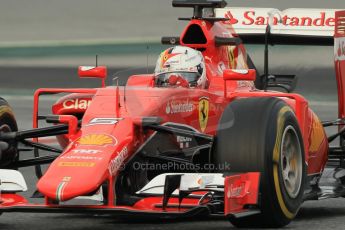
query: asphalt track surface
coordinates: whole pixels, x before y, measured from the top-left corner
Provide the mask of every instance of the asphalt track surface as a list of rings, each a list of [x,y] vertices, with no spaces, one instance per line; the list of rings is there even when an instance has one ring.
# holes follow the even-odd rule
[[[219,218],[208,219],[202,218],[197,218],[190,220],[171,220],[167,221],[147,220],[124,220],[111,216],[76,214],[46,214],[24,213],[5,213],[0,218],[0,230],[6,230],[29,229],[41,230],[39,229],[59,229],[74,230],[81,229],[86,230],[105,229],[136,229],[140,228],[145,229],[226,229],[233,228],[231,224],[226,220]],[[86,80],[82,82],[78,80],[74,69],[34,68],[26,69],[16,68],[2,69],[2,73],[0,79],[2,92],[6,92],[4,96],[12,106],[16,114],[20,129],[26,129],[31,127],[32,100],[28,94],[38,87],[74,87],[97,86],[98,82],[94,81]],[[344,229],[345,221],[345,199],[339,198],[320,201],[311,201],[304,203],[297,217],[286,229]],[[326,120],[334,118],[337,113],[336,108],[336,91],[334,79],[330,78],[325,79],[324,76],[330,73],[330,69],[315,70],[311,75],[302,75],[297,90],[307,95],[311,102],[312,107],[322,120]],[[33,193],[36,180],[34,174],[33,167],[21,169],[27,181],[30,190],[24,194],[29,196]],[[50,113],[49,106],[55,99],[42,100],[41,113]],[[30,199],[34,203],[42,200]],[[24,158],[32,156],[29,152]],[[308,76],[313,76],[313,79],[309,79]],[[125,78],[121,80],[125,82]]]

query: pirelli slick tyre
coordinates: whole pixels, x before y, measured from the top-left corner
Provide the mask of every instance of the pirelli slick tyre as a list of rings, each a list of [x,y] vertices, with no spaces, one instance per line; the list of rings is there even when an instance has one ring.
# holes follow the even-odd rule
[[[19,155],[17,149],[17,145],[15,141],[11,141],[3,142],[2,143],[0,139],[0,168],[5,168],[14,169],[13,164],[19,159]],[[2,98],[0,98],[0,132],[7,132],[18,131],[17,124],[13,111],[7,102]],[[6,146],[6,150],[5,148],[4,146]]]
[[[226,162],[230,164],[230,171],[222,171],[226,174],[238,172],[254,172],[256,171],[261,173],[260,183],[259,204],[260,214],[239,218],[232,216],[228,217],[231,223],[238,227],[281,227],[286,225],[294,218],[298,211],[303,200],[304,186],[306,178],[306,168],[303,141],[297,120],[293,111],[282,99],[268,98],[254,98],[242,99],[232,102],[224,111],[218,126],[214,152],[213,157],[215,163],[220,164]]]

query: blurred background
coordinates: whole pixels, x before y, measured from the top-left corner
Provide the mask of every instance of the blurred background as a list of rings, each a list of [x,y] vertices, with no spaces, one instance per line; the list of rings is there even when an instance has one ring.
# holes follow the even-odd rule
[[[146,64],[146,53],[150,55],[149,64],[154,66],[156,57],[163,48],[160,44],[160,37],[166,35],[179,35],[187,22],[177,20],[178,17],[192,15],[192,9],[171,8],[171,0],[101,0],[97,1],[91,0],[32,0],[28,1],[18,0],[1,0],[0,15],[0,66],[75,66],[81,64],[94,64],[94,54],[99,54],[102,63],[113,67],[134,66]],[[248,6],[277,8],[282,10],[291,7],[336,8],[344,7],[339,0],[328,1],[318,0],[311,1],[303,0],[268,0],[248,1],[234,0],[228,2],[228,6]],[[319,63],[324,65],[332,61],[324,55],[333,53],[330,51],[317,53],[317,56],[325,56],[324,61]],[[287,56],[294,60],[292,51]],[[308,64],[315,63],[314,60],[307,60]],[[315,48],[306,52],[311,53]],[[276,64],[282,65],[283,61]],[[294,64],[300,64],[297,60]]]
[[[0,0],[0,89],[2,95],[30,95],[38,87],[75,87],[98,86],[98,80],[79,80],[77,76],[77,65],[94,65],[96,54],[100,65],[106,65],[110,68],[108,81],[109,85],[113,75],[120,76],[120,84],[125,84],[127,76],[134,73],[144,73],[152,71],[159,53],[167,47],[160,45],[160,36],[176,35],[180,34],[187,22],[176,20],[179,17],[192,15],[192,9],[171,8],[171,0],[59,0]],[[316,103],[326,102],[336,104],[336,87],[333,66],[333,49],[329,47],[311,47],[277,46],[270,49],[270,67],[272,73],[280,73],[297,74],[299,81],[297,91]],[[343,1],[335,0],[324,1],[320,0],[266,0],[250,1],[234,0],[228,2],[228,6],[248,6],[277,8],[282,10],[288,8],[345,8]],[[246,46],[258,69],[262,74],[263,58],[263,46]]]
[[[107,85],[112,84],[112,79],[115,75],[120,77],[120,84],[124,84],[130,74],[152,72],[158,56],[167,47],[159,44],[162,36],[179,36],[187,22],[177,20],[178,17],[188,17],[192,15],[192,9],[172,8],[170,0],[26,0],[0,0],[0,96],[5,98],[12,106],[16,115],[20,129],[28,129],[32,127],[32,96],[36,88],[49,87],[96,87],[101,85],[98,79],[78,79],[77,69],[78,65],[95,65],[95,56],[98,55],[98,64],[109,66]],[[270,69],[272,74],[296,74],[298,78],[297,92],[309,99],[310,105],[323,121],[337,118],[337,93],[333,63],[333,47],[318,47],[276,46],[270,48]],[[38,215],[27,213],[14,215],[5,213],[0,225],[0,229],[44,229],[48,226],[53,229],[54,221],[59,221],[55,228],[76,229],[80,228],[88,229],[96,223],[103,229],[114,227],[109,220],[103,225],[103,219],[76,217],[69,219],[62,215]],[[304,228],[326,229],[330,226],[343,226],[345,213],[343,200],[326,201],[326,203],[312,202],[304,205],[297,220],[292,223],[291,228],[306,229]],[[281,10],[288,8],[332,8],[345,9],[344,0],[258,0],[254,1],[228,0],[228,6],[244,6],[277,8]],[[222,228],[229,227],[227,221],[199,222],[182,223],[174,228]],[[263,45],[246,47],[260,73],[263,73]],[[22,170],[29,182],[30,190],[26,195],[31,196],[36,179],[32,167]],[[41,114],[49,114],[56,97],[50,97],[41,101]],[[148,224],[144,228],[157,228],[161,226]],[[121,224],[120,228],[128,229],[128,224]],[[336,132],[334,128],[326,131],[332,133]],[[139,225],[133,225],[136,229]]]

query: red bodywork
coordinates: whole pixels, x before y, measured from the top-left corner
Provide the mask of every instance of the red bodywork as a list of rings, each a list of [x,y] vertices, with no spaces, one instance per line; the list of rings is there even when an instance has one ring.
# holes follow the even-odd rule
[[[316,115],[309,109],[307,101],[301,95],[276,92],[265,92],[256,90],[252,81],[224,81],[222,69],[237,69],[248,68],[246,62],[246,52],[243,44],[236,47],[221,46],[217,47],[213,44],[215,35],[226,34],[230,37],[234,36],[223,23],[212,23],[201,20],[192,20],[182,34],[181,45],[188,46],[192,48],[205,49],[203,53],[206,61],[207,74],[209,85],[207,89],[183,88],[160,88],[154,87],[154,75],[139,75],[130,77],[124,92],[124,87],[110,87],[97,89],[92,97],[92,101],[85,110],[81,128],[77,135],[68,136],[68,146],[60,157],[52,163],[49,169],[38,183],[38,190],[49,198],[55,199],[59,185],[64,184],[61,200],[67,200],[94,191],[106,180],[113,182],[117,172],[111,173],[108,169],[111,165],[111,161],[117,158],[124,148],[128,151],[125,161],[131,158],[136,151],[151,134],[144,135],[140,126],[140,117],[161,117],[163,124],[168,122],[186,124],[206,134],[215,135],[218,122],[225,107],[234,100],[247,97],[279,97],[286,101],[296,113],[302,131],[309,174],[321,173],[327,160],[328,142],[322,126]],[[85,105],[83,95],[78,95],[64,100],[53,106],[55,114],[71,114],[80,113],[80,106],[77,102],[72,109],[70,104],[78,100]],[[187,44],[183,42],[184,33],[188,32],[188,28],[197,26],[201,28],[207,40],[205,44]],[[91,137],[88,135],[105,135],[113,139],[112,143],[87,145],[78,142],[79,138]],[[209,104],[208,120],[206,127],[201,127],[199,119],[199,102],[205,98]],[[88,125],[93,118],[124,118],[115,125]],[[100,152],[96,154],[99,160],[76,158],[86,156],[77,152],[84,149],[92,149]],[[191,107],[182,112],[178,112],[179,105],[184,105]],[[63,181],[65,177],[70,178],[67,182]],[[170,107],[170,113],[166,112]]]
[[[236,46],[215,46],[215,36],[228,37],[237,36],[230,25],[222,22],[212,22],[201,20],[191,20],[181,36],[180,44],[201,50],[205,58],[208,82],[208,86],[204,89],[188,88],[160,88],[154,86],[154,78],[152,74],[131,76],[128,80],[126,87],[109,87],[93,89],[37,89],[34,100],[34,128],[37,128],[38,104],[39,96],[48,93],[72,93],[60,99],[53,107],[53,113],[59,115],[74,115],[78,117],[83,116],[81,127],[76,133],[73,127],[69,134],[58,137],[59,142],[64,149],[63,153],[52,163],[47,171],[37,184],[37,188],[46,198],[46,204],[38,207],[56,207],[49,201],[54,200],[63,201],[94,192],[105,182],[109,182],[108,201],[114,201],[114,185],[121,166],[129,160],[154,132],[143,132],[142,117],[161,117],[162,124],[173,123],[186,125],[202,133],[215,136],[218,122],[226,106],[233,101],[241,98],[256,97],[276,97],[286,101],[295,113],[299,123],[303,139],[308,175],[316,175],[321,174],[327,161],[328,147],[328,141],[321,123],[318,118],[309,107],[307,101],[301,95],[269,91],[262,91],[255,89],[253,81],[223,80],[223,69],[248,69],[246,51],[243,44]],[[241,211],[245,204],[257,204],[259,177],[258,173],[239,175],[225,178],[225,214]],[[132,206],[115,206],[114,202],[96,208],[112,208],[134,210],[148,210],[158,212],[163,212],[162,208],[157,208],[156,204],[162,204],[162,197],[143,198]],[[344,101],[345,75],[345,61],[336,61],[337,76],[339,93],[339,117],[345,117]],[[205,35],[205,42],[201,44],[192,44],[184,37],[192,29],[198,28]],[[201,120],[200,109],[206,102],[208,115],[206,121]],[[183,205],[198,206],[198,199],[184,199]],[[96,120],[110,118],[114,123],[104,124]],[[64,122],[75,124],[75,120],[66,116]],[[166,211],[181,212],[187,209],[170,208]],[[11,206],[6,196],[2,196],[5,205]],[[178,204],[177,198],[171,198],[169,204]],[[237,185],[238,195],[230,195]],[[24,201],[18,198],[18,205],[26,205]],[[336,34],[336,37],[343,37],[345,34]],[[247,196],[247,190],[253,195]]]

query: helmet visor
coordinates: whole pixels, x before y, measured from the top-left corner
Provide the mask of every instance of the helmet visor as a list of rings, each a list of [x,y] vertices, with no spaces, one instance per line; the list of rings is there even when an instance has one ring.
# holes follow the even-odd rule
[[[157,75],[156,76],[155,82],[156,86],[165,87],[172,86],[171,83],[170,79],[172,76],[181,78],[188,82],[189,83],[189,87],[193,87],[197,86],[197,82],[201,75],[197,72],[170,72],[166,73],[162,73]]]

